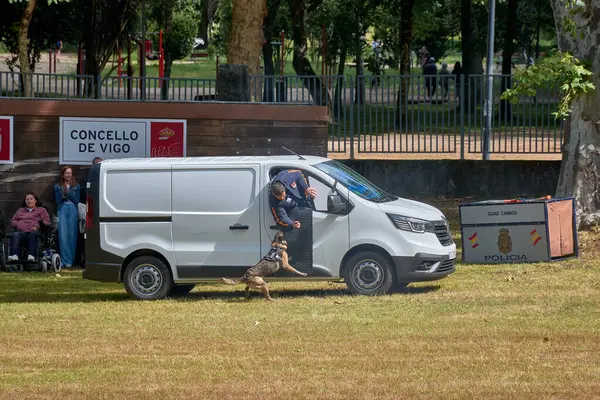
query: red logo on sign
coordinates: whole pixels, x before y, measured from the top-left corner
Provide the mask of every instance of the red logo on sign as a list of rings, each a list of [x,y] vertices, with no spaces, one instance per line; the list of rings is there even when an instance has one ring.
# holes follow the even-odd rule
[[[0,117],[0,162],[11,162],[12,137],[11,126],[11,119],[4,117]]]
[[[185,126],[184,122],[158,121],[150,121],[150,157],[183,157],[185,153]]]

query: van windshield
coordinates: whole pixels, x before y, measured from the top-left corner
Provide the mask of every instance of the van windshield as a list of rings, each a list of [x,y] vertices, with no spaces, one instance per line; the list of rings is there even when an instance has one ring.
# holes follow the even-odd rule
[[[362,176],[347,166],[334,160],[323,162],[313,166],[328,175],[342,184],[355,194],[364,199],[377,203],[387,202],[396,200],[399,198],[392,195],[379,188]]]

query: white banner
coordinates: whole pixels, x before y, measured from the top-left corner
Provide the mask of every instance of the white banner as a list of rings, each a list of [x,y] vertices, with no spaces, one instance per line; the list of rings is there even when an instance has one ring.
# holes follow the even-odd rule
[[[85,165],[91,164],[94,157],[100,157],[106,159],[141,157],[146,157],[147,151],[148,129],[146,120],[133,119],[94,118],[60,117],[60,142],[59,159],[60,164]]]

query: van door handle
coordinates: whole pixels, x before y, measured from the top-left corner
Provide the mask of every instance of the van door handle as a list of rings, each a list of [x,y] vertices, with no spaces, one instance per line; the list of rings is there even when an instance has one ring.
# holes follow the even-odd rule
[[[247,225],[242,225],[238,223],[235,224],[229,227],[230,230],[248,230],[249,228],[249,226]]]

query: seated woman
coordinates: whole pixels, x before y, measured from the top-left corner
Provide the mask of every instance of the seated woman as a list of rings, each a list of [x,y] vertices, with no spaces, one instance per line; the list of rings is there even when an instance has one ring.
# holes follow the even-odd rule
[[[23,241],[27,241],[27,261],[35,261],[37,253],[40,227],[40,222],[49,227],[50,221],[48,213],[45,208],[41,207],[39,199],[34,193],[28,192],[25,197],[21,208],[17,210],[11,221],[11,226],[16,229],[12,234],[10,240],[10,254],[7,261],[15,261],[19,260],[19,250],[20,246]]]

